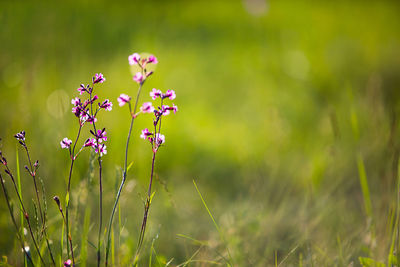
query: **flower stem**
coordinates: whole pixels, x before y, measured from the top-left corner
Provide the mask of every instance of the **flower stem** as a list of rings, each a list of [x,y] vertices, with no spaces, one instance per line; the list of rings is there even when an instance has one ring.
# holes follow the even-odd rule
[[[9,197],[5,187],[5,185],[2,177],[0,173],[0,179],[5,198],[9,211],[12,221],[16,229],[17,237],[21,244],[21,247],[29,261],[34,265],[32,260],[30,256],[26,250],[24,244],[22,237],[16,222],[10,203]]]
[[[111,228],[114,216],[119,200],[122,190],[126,180],[127,171],[128,153],[129,145],[131,134],[133,127],[135,116],[139,99],[142,87],[144,82],[140,83],[137,95],[133,112],[132,113],[130,102],[129,104],[129,108],[131,115],[131,119],[130,126],[127,138],[125,152],[124,167],[122,180],[118,191],[116,197],[110,218],[108,226],[107,235],[106,255],[105,264],[107,267],[108,263],[108,258],[110,247]]]

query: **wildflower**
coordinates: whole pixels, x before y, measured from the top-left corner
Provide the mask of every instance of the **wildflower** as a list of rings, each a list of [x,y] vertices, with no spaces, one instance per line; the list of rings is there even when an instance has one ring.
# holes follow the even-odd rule
[[[60,142],[61,148],[69,149],[72,143],[72,140],[71,140],[66,137],[67,138],[65,138]]]
[[[165,136],[161,134],[157,133],[155,136],[157,146],[160,146],[161,144],[165,143]]]
[[[119,106],[123,106],[124,105],[132,99],[127,95],[125,94],[121,94],[118,98]]]
[[[173,103],[172,109],[174,113],[174,114],[178,111],[178,107],[174,104]]]
[[[163,99],[165,98],[169,98],[170,100],[174,100],[176,97],[175,91],[173,90],[167,90],[165,94],[164,93],[162,97]]]
[[[110,111],[112,110],[112,102],[110,102],[107,98],[104,102],[103,100],[103,103],[99,104],[101,103],[98,104],[100,108],[104,108],[105,110]]]
[[[158,97],[161,97],[162,93],[161,90],[159,90],[155,88],[154,87],[150,93],[151,98],[154,100]]]
[[[128,57],[129,63],[130,65],[134,65],[138,64],[140,59],[140,55],[137,53],[135,53],[133,54]]]
[[[144,78],[144,77],[141,72],[137,72],[133,78],[134,81],[138,83],[139,83],[143,82]]]
[[[142,130],[142,135],[141,133],[140,138],[144,139],[145,140],[148,138],[146,137],[153,135],[153,133],[149,132],[150,131],[146,128]]]
[[[99,83],[103,83],[106,79],[104,77],[102,73],[97,74],[97,72],[93,78],[92,77],[93,84]]]
[[[92,124],[96,122],[97,122],[97,118],[94,116],[87,115],[87,119],[84,121],[86,121]]]
[[[158,62],[157,58],[153,55],[150,55],[148,58],[147,63],[150,63],[157,64]]]
[[[81,100],[77,97],[71,100],[71,104],[73,104],[76,108],[76,106],[81,105]]]
[[[64,267],[71,267],[72,265],[72,261],[69,259],[64,262]]]
[[[151,102],[145,102],[140,109],[143,113],[153,113],[154,111],[154,107],[153,107]]]
[[[100,143],[103,141],[107,141],[106,132],[104,127],[102,130],[97,130],[97,134],[95,135],[98,139]]]
[[[98,144],[100,145],[96,145],[95,152],[100,154],[100,156],[104,156],[102,155],[107,154],[106,145],[104,144]]]
[[[22,142],[26,141],[25,140],[25,131],[22,131],[18,133],[13,136],[19,141]]]
[[[162,105],[161,109],[163,117],[164,116],[166,116],[170,114],[170,107],[167,105]]]
[[[79,91],[80,95],[81,95],[85,92],[87,91],[84,85],[82,83],[79,88],[77,90]]]
[[[86,140],[84,144],[84,147],[91,147],[95,148],[96,142],[97,141],[93,138],[90,139],[90,138]]]

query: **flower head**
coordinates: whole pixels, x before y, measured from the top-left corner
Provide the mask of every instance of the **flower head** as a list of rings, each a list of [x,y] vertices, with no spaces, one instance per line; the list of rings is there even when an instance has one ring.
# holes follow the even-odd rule
[[[84,144],[84,147],[91,147],[95,148],[96,143],[96,139],[92,138],[90,138],[86,140]]]
[[[170,113],[170,107],[167,105],[162,105],[161,109],[162,111],[162,115],[165,116],[169,115]]]
[[[154,87],[150,93],[151,98],[154,100],[158,97],[161,97],[162,93],[161,90],[159,90],[155,88]]]
[[[165,136],[161,134],[158,133],[154,136],[156,137],[155,139],[157,146],[159,146],[164,143],[165,143]]]
[[[60,142],[61,148],[65,149],[69,149],[72,143],[72,141],[70,139],[66,138],[65,138]]]
[[[153,107],[151,102],[145,102],[140,109],[143,113],[153,113],[154,109],[154,107]]]
[[[101,143],[103,141],[107,141],[107,135],[106,137],[107,131],[106,133],[105,129],[104,127],[101,131],[100,129],[98,130],[97,131],[96,137],[98,138],[99,143]]]
[[[81,105],[81,100],[77,97],[71,100],[71,104],[73,104],[76,108],[76,106]]]
[[[131,99],[128,95],[124,94],[122,94],[118,97],[117,101],[118,99],[119,106],[122,106],[129,102]]]
[[[104,102],[100,104],[100,103],[98,104],[100,108],[104,108],[105,110],[110,111],[112,110],[112,102],[111,102],[107,99],[103,101]]]
[[[128,57],[129,63],[130,65],[134,65],[138,64],[140,59],[140,55],[137,53],[135,53],[133,54]]]
[[[64,262],[64,267],[71,267],[72,265],[72,261],[69,259]]]
[[[102,73],[97,74],[97,72],[93,78],[92,77],[93,84],[99,83],[103,83],[106,79],[104,77]]]
[[[22,131],[18,133],[13,136],[19,141],[22,142],[26,141],[25,140],[25,131]]]
[[[173,90],[167,90],[165,94],[164,93],[162,97],[163,99],[165,98],[169,98],[170,100],[174,100],[176,97],[175,91]]]
[[[138,83],[139,83],[143,82],[144,78],[144,77],[141,72],[137,72],[133,78],[134,81]]]
[[[157,64],[158,62],[157,58],[153,55],[150,55],[147,60],[147,63],[150,63]]]
[[[79,92],[81,96],[84,92],[88,91],[87,90],[83,84],[81,84],[79,88],[76,89],[79,91]]]
[[[100,154],[100,156],[104,156],[102,155],[107,154],[106,145],[104,144],[98,144],[100,145],[96,145],[95,152]]]
[[[150,136],[154,134],[150,132],[148,132],[150,131],[146,128],[142,130],[142,135],[141,133],[140,138],[145,139],[143,140],[148,139],[146,138]]]

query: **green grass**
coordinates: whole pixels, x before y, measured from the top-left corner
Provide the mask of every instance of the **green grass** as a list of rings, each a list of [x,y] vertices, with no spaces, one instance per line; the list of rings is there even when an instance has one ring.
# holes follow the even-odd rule
[[[150,52],[160,60],[154,74],[144,87],[141,101],[150,101],[149,92],[152,88],[175,89],[178,113],[162,122],[167,143],[157,155],[155,187],[158,196],[153,200],[140,262],[144,266],[179,266],[226,265],[227,260],[234,266],[338,266],[383,264],[387,266],[400,261],[394,253],[399,248],[399,222],[400,78],[400,35],[399,4],[393,1],[370,1],[366,4],[355,1],[316,2],[302,1],[269,1],[266,9],[261,5],[252,9],[251,4],[259,1],[159,1],[110,3],[104,0],[74,1],[65,4],[5,1],[0,3],[0,40],[3,52],[0,57],[0,127],[1,149],[6,155],[33,220],[34,206],[29,201],[35,197],[30,185],[30,178],[23,168],[27,163],[15,148],[14,134],[25,128],[32,153],[41,162],[38,172],[47,193],[47,203],[56,194],[65,199],[65,181],[68,175],[68,155],[59,146],[60,139],[76,135],[77,123],[70,110],[70,99],[79,95],[76,89],[80,83],[88,83],[94,73],[102,72],[108,80],[95,91],[100,99],[109,98],[114,104],[112,112],[100,114],[109,136],[108,154],[104,158],[104,218],[106,222],[115,196],[115,169],[121,168],[129,122],[127,107],[118,107],[116,99],[122,92],[134,96],[137,88],[132,79],[127,57],[134,52]],[[135,250],[143,214],[142,202],[150,169],[150,148],[139,137],[141,129],[151,127],[151,118],[137,117],[129,152],[129,172],[112,231],[111,261],[117,266],[128,264]],[[72,206],[74,246],[81,265],[91,266],[95,257],[97,210],[97,174],[88,153],[83,151],[75,166],[69,200]],[[9,264],[21,267],[23,259],[12,235],[13,230],[4,197],[0,195],[0,256],[6,256]],[[52,203],[47,210],[53,251],[65,253],[56,260],[61,263],[66,260],[65,234],[57,207]],[[19,205],[14,201],[14,214],[22,218]],[[14,197],[10,181],[5,179],[9,195]],[[197,186],[193,187],[192,177],[196,177]],[[83,139],[90,137],[86,130]]]

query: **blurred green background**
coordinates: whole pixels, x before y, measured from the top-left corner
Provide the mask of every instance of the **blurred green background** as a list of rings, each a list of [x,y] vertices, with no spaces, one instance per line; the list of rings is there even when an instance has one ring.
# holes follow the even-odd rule
[[[163,90],[174,89],[179,112],[162,122],[167,144],[159,152],[156,164],[155,196],[151,209],[142,262],[147,263],[152,241],[160,261],[173,259],[172,266],[178,265],[194,255],[192,266],[208,266],[212,260],[223,264],[228,248],[235,266],[271,266],[284,260],[283,266],[347,266],[352,262],[358,267],[360,256],[386,262],[391,241],[393,216],[396,206],[396,189],[399,156],[400,42],[400,4],[395,1],[269,1],[262,0],[222,1],[127,1],[118,3],[86,0],[61,3],[50,1],[1,1],[0,6],[0,134],[3,152],[15,171],[15,151],[19,150],[24,198],[27,202],[34,197],[31,178],[22,170],[27,161],[12,136],[23,128],[27,133],[27,141],[34,159],[40,159],[40,176],[45,182],[51,235],[58,246],[62,223],[51,197],[57,194],[64,200],[69,162],[67,152],[60,149],[59,141],[66,136],[73,140],[79,126],[72,113],[70,100],[77,96],[79,83],[89,83],[95,73],[102,72],[107,80],[95,89],[100,99],[109,98],[114,104],[113,111],[100,114],[98,125],[106,128],[109,136],[108,153],[103,159],[105,191],[104,222],[108,218],[123,164],[124,146],[129,125],[128,107],[119,107],[116,99],[122,93],[136,96],[137,84],[133,82],[128,63],[128,54],[146,52],[154,54],[159,60],[155,74],[146,81],[140,103],[151,100],[148,94],[153,87]],[[140,116],[134,129],[129,158],[133,163],[121,200],[123,230],[116,251],[117,263],[123,265],[131,258],[136,246],[151,165],[151,150],[148,144],[139,138],[140,130],[151,125],[151,116]],[[80,232],[86,205],[92,207],[89,242],[97,243],[97,176],[88,176],[89,154],[86,150],[78,160],[73,177],[73,208],[76,212],[74,237],[77,251],[81,250]],[[7,255],[10,263],[19,265],[21,253],[15,241],[15,232],[2,194],[0,198],[0,255]],[[371,217],[365,207],[359,176],[364,167],[368,182],[372,206]],[[224,236],[220,238],[192,183],[194,178]],[[89,264],[93,264],[95,250],[88,245]],[[81,141],[90,136],[86,127]],[[202,241],[202,245],[178,234]]]

